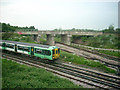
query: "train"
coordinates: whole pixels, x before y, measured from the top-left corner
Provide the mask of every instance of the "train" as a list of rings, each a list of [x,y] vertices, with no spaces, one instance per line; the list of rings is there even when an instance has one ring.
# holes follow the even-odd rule
[[[5,40],[0,40],[0,49],[4,50],[13,51],[11,52],[26,54],[30,56],[33,56],[41,58],[43,60],[47,60],[52,61],[57,60],[60,56],[60,48],[56,46],[43,45],[39,44],[26,43],[22,42],[11,41]]]

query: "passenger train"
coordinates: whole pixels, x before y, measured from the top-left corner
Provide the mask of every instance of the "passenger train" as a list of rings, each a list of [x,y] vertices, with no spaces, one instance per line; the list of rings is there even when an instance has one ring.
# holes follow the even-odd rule
[[[2,50],[6,50],[18,53],[26,54],[32,56],[38,57],[42,59],[53,60],[55,60],[59,58],[60,54],[60,48],[56,46],[43,45],[37,44],[26,43],[13,41],[1,40],[0,41],[0,47]]]

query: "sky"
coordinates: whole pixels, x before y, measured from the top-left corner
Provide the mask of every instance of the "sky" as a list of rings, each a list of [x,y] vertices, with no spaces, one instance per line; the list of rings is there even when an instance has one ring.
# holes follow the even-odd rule
[[[109,25],[115,25],[113,26],[117,28],[118,26],[118,1],[120,0],[1,0],[0,3],[1,14],[0,15],[0,22],[5,23],[9,23],[10,25],[17,26],[25,27],[26,26],[36,26],[34,27],[40,30],[52,30],[57,28],[57,29],[61,28],[62,29],[70,29],[74,28],[79,29],[90,29],[101,30],[109,27]]]

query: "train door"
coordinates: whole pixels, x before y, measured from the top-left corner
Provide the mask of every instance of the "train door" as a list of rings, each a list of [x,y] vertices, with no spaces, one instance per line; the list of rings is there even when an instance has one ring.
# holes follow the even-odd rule
[[[15,43],[15,52],[17,52],[17,45]]]
[[[34,55],[34,47],[31,47],[31,55]]]

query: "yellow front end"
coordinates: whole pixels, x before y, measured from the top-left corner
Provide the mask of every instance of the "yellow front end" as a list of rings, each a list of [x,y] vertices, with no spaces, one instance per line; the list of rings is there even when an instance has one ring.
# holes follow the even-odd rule
[[[53,52],[53,59],[58,59],[60,56],[60,50],[61,49],[57,48],[53,50],[54,54]]]

